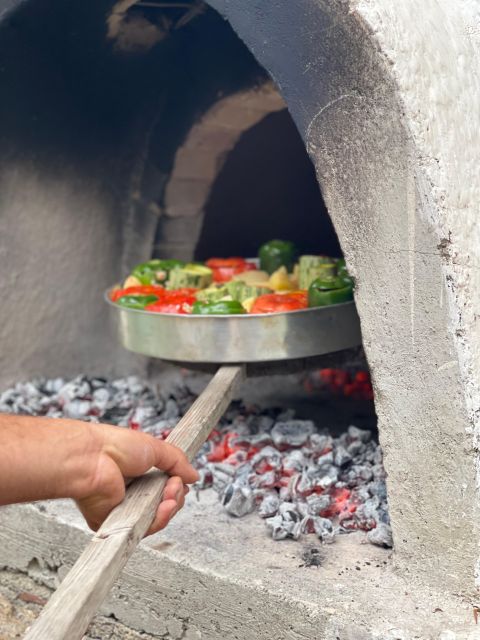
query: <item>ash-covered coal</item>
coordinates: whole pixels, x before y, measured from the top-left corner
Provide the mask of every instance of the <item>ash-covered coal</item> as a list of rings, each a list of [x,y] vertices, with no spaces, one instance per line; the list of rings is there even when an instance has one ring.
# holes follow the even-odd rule
[[[381,450],[368,431],[351,426],[338,437],[333,437],[323,425],[296,418],[294,410],[260,409],[235,402],[229,408],[217,428],[203,447],[195,462],[201,476],[196,490],[212,487],[217,493],[225,510],[234,517],[241,517],[255,511],[265,520],[267,533],[275,540],[295,539],[311,534],[324,543],[332,543],[337,535],[358,530],[367,532],[366,540],[379,546],[392,547],[392,541],[388,515],[385,479]],[[96,422],[100,421],[143,431],[164,439],[195,399],[183,379],[165,396],[134,376],[110,381],[105,379],[80,376],[68,382],[60,378],[49,380],[42,379],[18,384],[0,395],[0,412],[72,418]]]

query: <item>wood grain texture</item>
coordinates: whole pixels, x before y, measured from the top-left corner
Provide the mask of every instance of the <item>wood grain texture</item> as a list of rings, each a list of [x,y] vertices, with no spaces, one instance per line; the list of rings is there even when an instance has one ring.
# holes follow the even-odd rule
[[[103,601],[131,554],[150,526],[162,495],[168,476],[162,472],[152,469],[128,487],[124,501],[113,510],[95,535],[26,635],[24,640],[80,640],[97,609]],[[171,433],[167,441],[182,449],[190,460],[195,456],[230,403],[235,387],[244,378],[245,367],[241,365],[221,367],[203,392]]]

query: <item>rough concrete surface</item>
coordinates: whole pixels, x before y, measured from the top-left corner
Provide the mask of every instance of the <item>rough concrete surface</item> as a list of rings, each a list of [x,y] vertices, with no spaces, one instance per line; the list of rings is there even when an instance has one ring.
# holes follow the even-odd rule
[[[238,520],[230,517],[222,509],[214,491],[205,491],[198,498],[191,494],[186,507],[165,531],[146,540],[132,557],[101,612],[136,630],[170,640],[191,639],[272,640],[360,640],[374,638],[383,640],[438,639],[449,630],[455,640],[469,640],[480,637],[474,623],[472,605],[438,592],[423,589],[413,580],[405,581],[392,566],[390,552],[362,543],[363,534],[352,534],[329,546],[320,547],[321,567],[305,567],[305,552],[313,546],[319,547],[315,537],[306,538],[303,542],[274,542],[266,536],[264,524],[256,515]],[[52,587],[61,579],[88,539],[86,526],[72,504],[68,500],[2,508],[0,512],[0,566],[23,571],[37,581]]]
[[[51,594],[52,590],[34,580],[26,574],[9,570],[0,570],[0,640],[15,640],[22,637],[28,627],[39,614],[43,606]],[[145,640],[154,639],[151,635],[131,630],[112,618],[106,618],[102,616],[97,616],[90,626],[84,640]]]

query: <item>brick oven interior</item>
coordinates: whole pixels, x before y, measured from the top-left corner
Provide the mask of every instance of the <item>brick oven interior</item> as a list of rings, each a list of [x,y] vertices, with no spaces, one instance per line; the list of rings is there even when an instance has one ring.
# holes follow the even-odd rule
[[[0,19],[0,57],[15,61],[0,68],[0,136],[3,152],[0,161],[0,262],[8,276],[0,285],[7,306],[15,301],[15,314],[5,314],[0,331],[1,410],[35,411],[41,394],[53,413],[89,419],[84,399],[103,394],[118,403],[100,415],[113,422],[163,436],[207,383],[208,373],[185,370],[124,351],[115,340],[101,294],[135,264],[153,256],[203,260],[211,256],[254,255],[259,245],[275,236],[291,239],[305,252],[344,256],[354,279],[364,344],[359,349],[327,356],[313,370],[246,380],[214,440],[203,450],[201,486],[167,530],[143,542],[101,612],[133,629],[167,639],[282,638],[368,639],[451,638],[449,628],[470,630],[470,611],[477,606],[474,449],[468,437],[469,411],[449,315],[440,247],[425,181],[416,171],[414,148],[393,78],[365,28],[338,2],[302,0],[295,9],[261,0],[199,2],[39,0],[12,2]],[[225,471],[225,460],[239,454],[226,435],[236,428],[256,452],[274,443],[284,456],[300,449],[287,438],[300,439],[315,460],[326,454],[339,482],[322,512],[344,535],[314,529],[303,536],[285,521],[308,516],[300,512],[267,526]],[[2,508],[0,564],[5,572],[19,571],[50,589],[57,585],[87,540],[87,527],[68,501]],[[256,473],[267,486],[276,462],[264,455]],[[357,519],[346,512],[363,495]]]

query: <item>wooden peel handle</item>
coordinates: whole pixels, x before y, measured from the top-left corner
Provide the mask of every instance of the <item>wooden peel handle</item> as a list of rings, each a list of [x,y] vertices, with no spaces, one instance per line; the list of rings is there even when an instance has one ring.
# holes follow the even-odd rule
[[[114,582],[152,522],[168,478],[163,472],[154,469],[132,482],[128,488],[123,502],[114,509],[94,536],[25,636],[25,640],[81,640],[94,614],[107,595]],[[168,441],[182,449],[190,460],[195,456],[230,403],[236,385],[244,379],[245,369],[243,365],[221,367],[203,392],[169,435]]]

